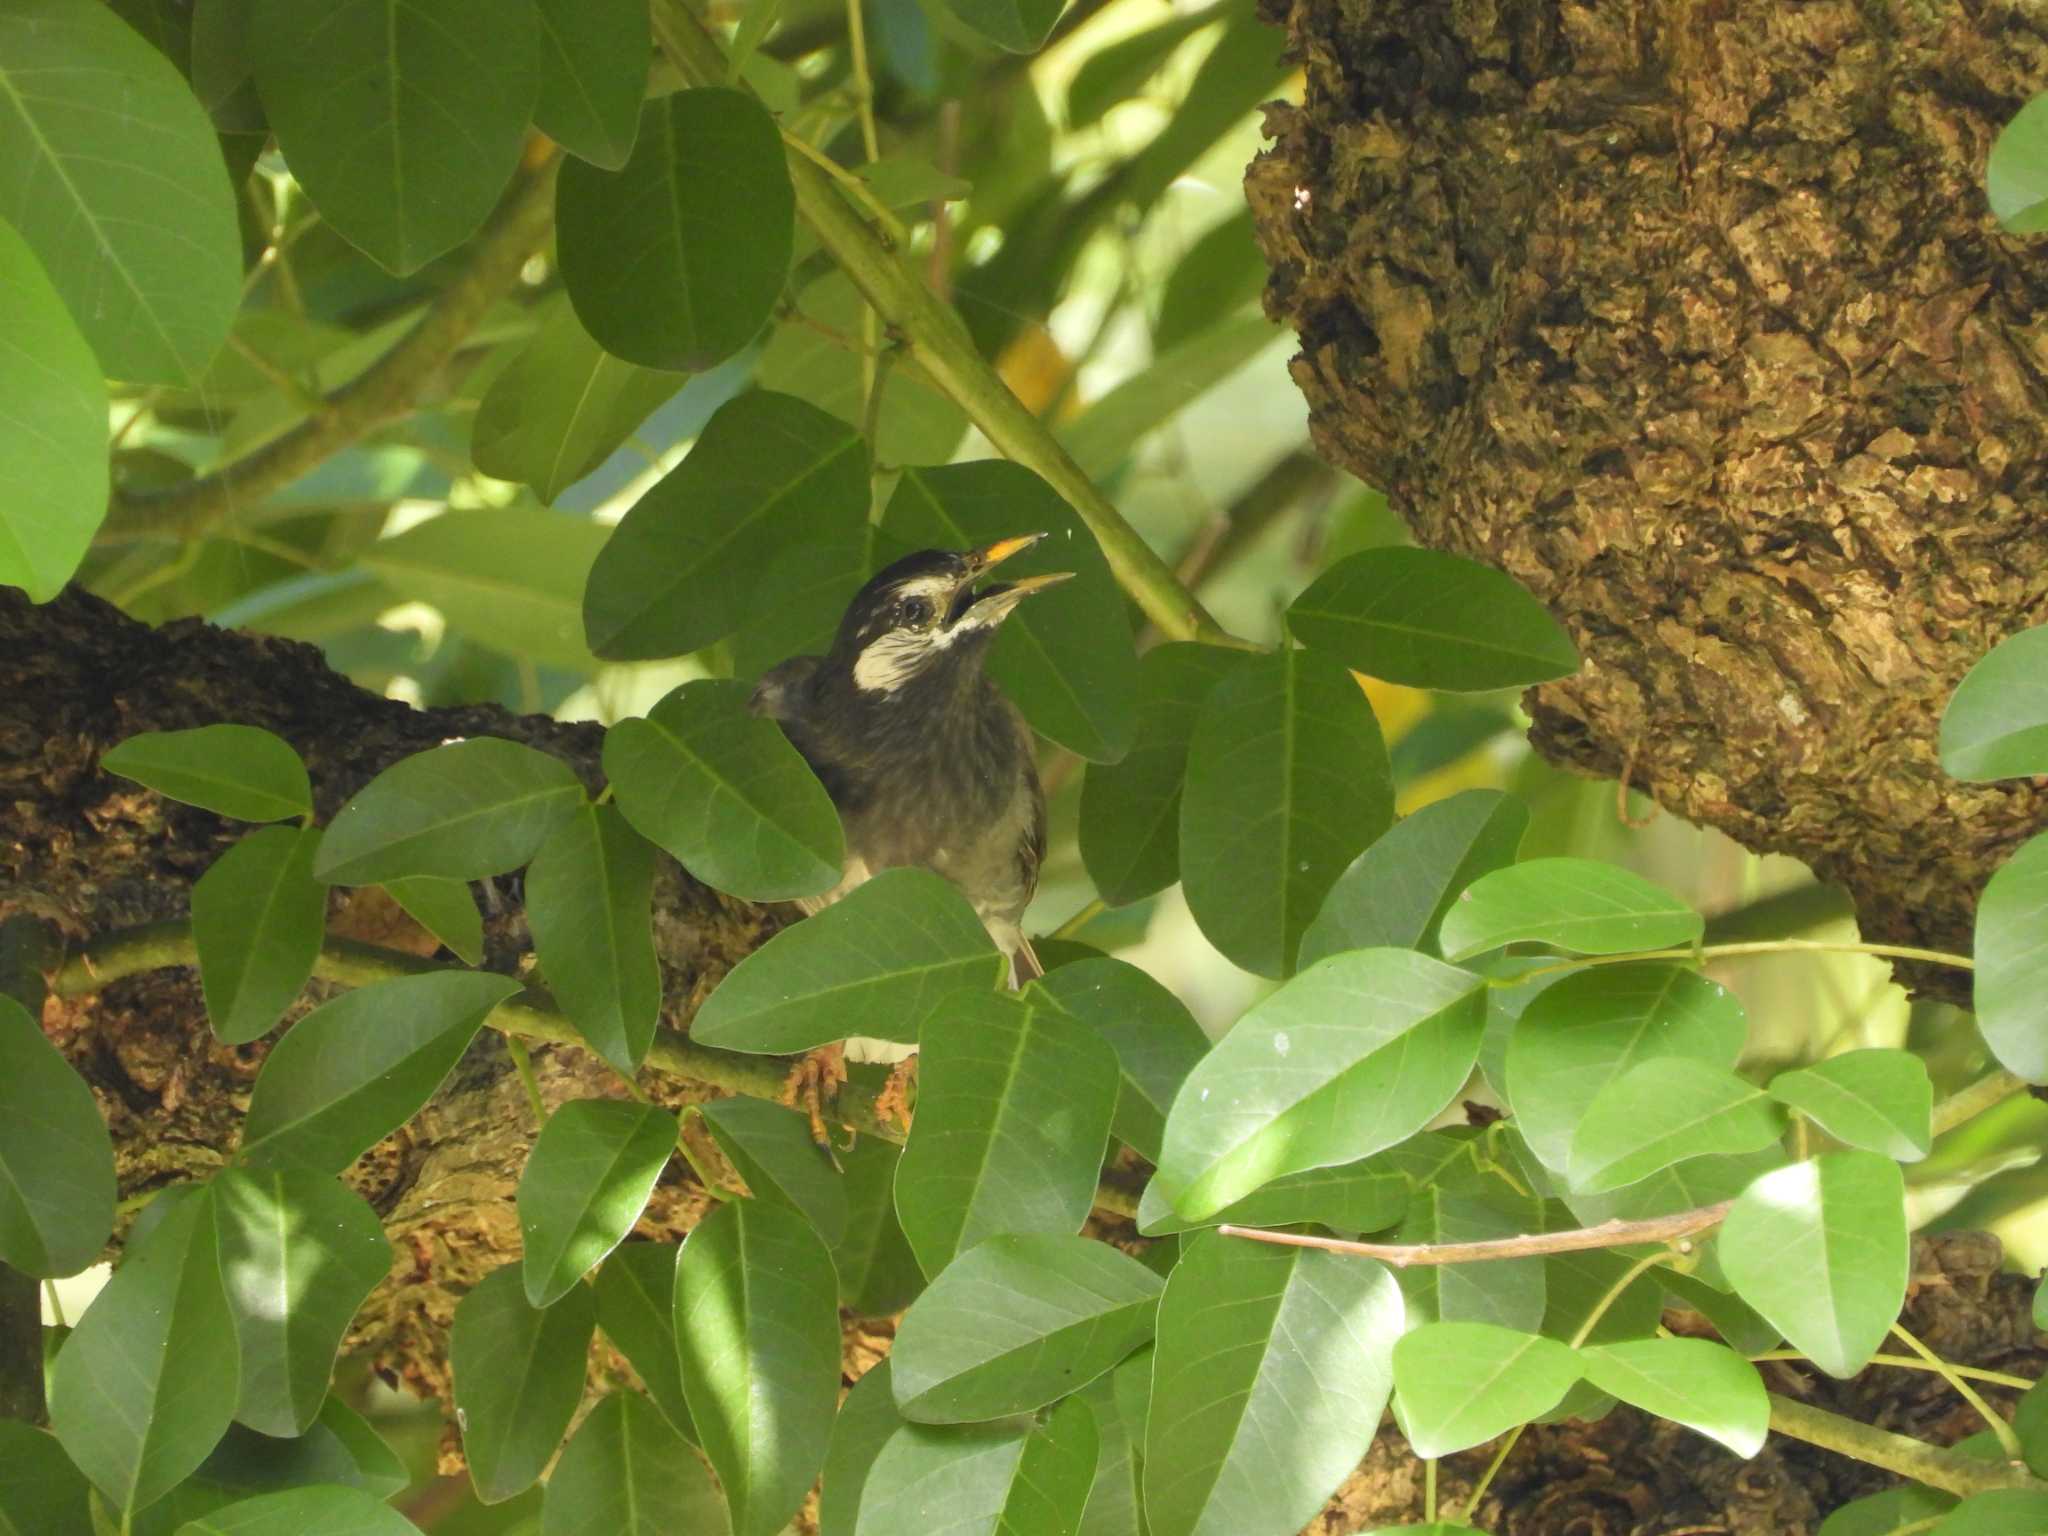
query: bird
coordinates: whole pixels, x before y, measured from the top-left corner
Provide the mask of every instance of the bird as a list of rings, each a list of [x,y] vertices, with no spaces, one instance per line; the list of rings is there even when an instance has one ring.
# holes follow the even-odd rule
[[[873,576],[849,601],[827,654],[795,656],[763,673],[749,700],[752,713],[775,721],[824,786],[842,818],[846,850],[842,879],[832,890],[797,904],[807,914],[823,909],[881,870],[909,866],[928,868],[958,887],[1011,964],[1013,985],[1021,986],[1042,972],[1021,927],[1044,853],[1047,815],[1030,730],[1019,710],[986,674],[985,663],[995,636],[1023,601],[1073,576],[1063,571],[978,587],[997,566],[1039,543],[1046,535],[1034,532],[966,550],[925,549],[902,557]],[[900,1060],[909,1050],[886,1042],[847,1042],[847,1054],[856,1060]],[[835,1081],[844,1074],[835,1058],[820,1065]]]

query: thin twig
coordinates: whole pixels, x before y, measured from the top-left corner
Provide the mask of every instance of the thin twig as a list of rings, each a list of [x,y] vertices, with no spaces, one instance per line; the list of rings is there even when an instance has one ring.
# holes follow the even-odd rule
[[[1893,1321],[1889,1330],[1924,1361],[1930,1370],[1942,1376],[1950,1388],[1977,1412],[1998,1442],[2002,1453],[2010,1460],[2023,1460],[2021,1444],[2011,1423],[1995,1411],[1967,1381],[1945,1361],[1899,1322]]]
[[[1675,1214],[1633,1221],[1612,1220],[1593,1227],[1470,1242],[1414,1245],[1370,1243],[1223,1224],[1216,1229],[1220,1234],[1280,1245],[1315,1248],[1353,1256],[1370,1257],[1398,1267],[1459,1264],[1624,1246],[1648,1242],[1673,1243],[1712,1228],[1725,1217],[1732,1202],[1723,1202]]]

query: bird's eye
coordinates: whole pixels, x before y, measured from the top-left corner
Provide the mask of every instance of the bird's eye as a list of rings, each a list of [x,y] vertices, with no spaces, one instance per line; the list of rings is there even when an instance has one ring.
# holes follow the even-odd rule
[[[900,613],[903,623],[912,626],[922,626],[929,622],[933,612],[931,603],[923,597],[914,596],[904,599],[900,607]]]

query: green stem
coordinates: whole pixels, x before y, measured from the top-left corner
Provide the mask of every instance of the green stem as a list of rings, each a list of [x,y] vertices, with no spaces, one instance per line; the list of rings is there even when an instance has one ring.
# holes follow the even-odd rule
[[[1947,952],[1904,946],[1847,942],[1779,939],[1775,940],[1684,947],[1606,955],[1581,956],[1507,977],[1489,979],[1489,985],[1497,987],[1519,986],[1539,978],[1590,967],[1658,960],[1672,960],[1699,963],[1717,959],[1784,953],[1822,953],[1855,954],[1939,964],[1965,970],[1974,969],[1971,958]]]
[[[1943,1099],[1934,1106],[1931,1124],[1933,1134],[1940,1135],[1974,1118],[2014,1095],[2026,1092],[2029,1085],[2012,1073],[1999,1068],[1954,1094]]]
[[[1944,1361],[1942,1373],[2023,1391],[2037,1385],[2036,1380],[2008,1373]],[[1926,1372],[1938,1369],[1923,1359],[1889,1354],[1877,1354],[1870,1357],[1869,1364]],[[1782,1349],[1763,1352],[1746,1357],[1754,1363],[1769,1361],[1810,1361],[1810,1357],[1797,1350]]]
[[[518,1035],[508,1033],[504,1037],[507,1048],[519,1077],[538,1131],[546,1127],[548,1116],[533,1067],[532,1058],[524,1041]]]
[[[1942,1376],[1949,1386],[1975,1410],[1998,1441],[2002,1453],[2009,1461],[2020,1461],[2024,1459],[2019,1439],[2012,1426],[2003,1416],[1995,1412],[1976,1390],[1953,1368],[1896,1320],[1889,1329],[1923,1361],[1928,1369]]]
[[[2017,1488],[2048,1492],[2048,1483],[2032,1477],[2023,1466],[1983,1460],[1865,1424],[1773,1393],[1769,1395],[1771,1430],[1962,1497],[1996,1489]]]
[[[1067,501],[1096,539],[1114,575],[1147,616],[1169,638],[1246,648],[1248,643],[1223,631],[1087,476],[1043,423],[1014,395],[978,351],[957,314],[930,290],[893,247],[843,199],[829,174],[800,155],[789,162],[799,210],[824,249],[910,351],[930,379],[961,408],[1001,454],[1040,475]],[[685,75],[703,84],[722,81],[725,66],[719,43],[682,0],[655,0],[652,13],[657,41]]]
[[[1105,902],[1099,897],[1090,901],[1064,922],[1054,929],[1050,937],[1062,940],[1073,938],[1090,923],[1107,909]]]
[[[47,979],[50,991],[63,999],[89,995],[121,979],[157,969],[197,963],[189,921],[173,920],[112,934],[67,958]],[[659,1027],[644,1064],[664,1074],[743,1096],[782,1102],[793,1058],[739,1053],[697,1045],[682,1031]],[[351,987],[414,975],[460,969],[401,952],[329,936],[315,961],[315,976]],[[588,1049],[572,1025],[543,995],[529,990],[498,1006],[485,1020],[486,1026],[509,1036]],[[875,1111],[880,1089],[848,1086],[833,1100],[833,1117],[846,1128],[898,1144],[906,1139],[902,1126]],[[1137,1213],[1137,1195],[1106,1181],[1096,1189],[1096,1205],[1105,1212],[1128,1217]],[[156,1191],[123,1202],[123,1211],[148,1203]]]

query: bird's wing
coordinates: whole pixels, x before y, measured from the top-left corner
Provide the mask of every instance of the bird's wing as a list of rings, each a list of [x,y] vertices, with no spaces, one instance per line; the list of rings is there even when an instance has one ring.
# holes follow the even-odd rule
[[[791,657],[763,674],[749,699],[749,712],[761,717],[784,721],[795,718],[799,711],[799,703],[822,660],[818,656]]]

